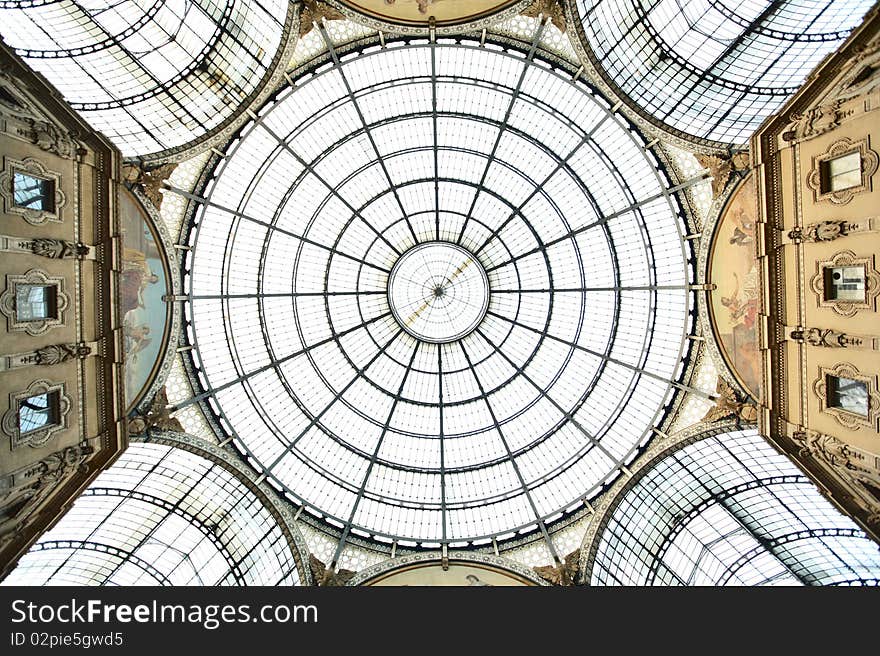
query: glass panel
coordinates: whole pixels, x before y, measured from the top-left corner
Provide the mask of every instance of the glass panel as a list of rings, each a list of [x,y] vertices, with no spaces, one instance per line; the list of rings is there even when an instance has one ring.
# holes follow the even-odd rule
[[[866,270],[863,264],[853,266],[828,267],[824,268],[825,276],[825,300],[856,301],[865,302],[865,288]]]
[[[856,151],[825,162],[825,175],[822,180],[823,192],[833,192],[862,185],[861,164],[861,157],[860,152]]]
[[[848,378],[829,375],[827,378],[828,406],[843,409],[864,416],[868,416],[868,391],[866,383]]]
[[[245,103],[249,103],[272,66],[283,44],[285,20],[290,6],[287,0],[116,0],[107,3],[90,0],[54,0],[50,2],[0,2],[0,35],[31,67],[46,77],[93,128],[105,134],[128,156],[141,155],[185,144],[224,123]]]
[[[23,557],[1,585],[297,585],[301,582],[297,560],[302,558],[287,539],[277,510],[265,504],[237,474],[197,453],[164,445],[133,442],[112,466],[101,473],[74,503],[71,509]]]
[[[18,284],[16,288],[16,316],[19,321],[38,321],[57,317],[57,287],[52,285]]]
[[[646,114],[684,133],[722,142],[744,144],[766,117],[779,110],[826,55],[837,50],[875,2],[867,0],[575,0],[587,41],[601,72]]]
[[[59,401],[58,392],[49,392],[27,398],[19,401],[19,431],[22,435],[51,425],[57,425],[59,421]]]
[[[16,206],[50,212],[54,211],[54,181],[40,178],[16,171],[13,175],[14,195],[14,202]]]
[[[753,429],[712,434],[672,452],[642,473],[612,509],[599,538],[590,585],[877,585],[880,581],[880,549],[850,519],[838,511],[791,461],[779,454]]]

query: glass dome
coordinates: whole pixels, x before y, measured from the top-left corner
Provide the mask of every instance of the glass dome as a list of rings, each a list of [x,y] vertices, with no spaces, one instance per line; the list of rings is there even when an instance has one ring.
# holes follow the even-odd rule
[[[290,31],[295,6],[285,0],[114,0],[110,2],[91,0],[0,1],[0,35],[31,67],[45,76],[61,93],[65,100],[95,129],[104,133],[127,156],[142,156],[184,145],[214,130],[251,99],[275,67]]]
[[[404,544],[458,545],[539,530],[599,492],[642,449],[673,400],[687,354],[693,275],[683,219],[668,176],[641,136],[594,89],[529,53],[474,41],[398,42],[340,54],[279,92],[231,143],[198,193],[186,264],[188,332],[199,393],[171,410],[200,402],[223,435],[264,475],[295,502],[344,533]]]
[[[827,54],[836,51],[874,3],[870,0],[672,0],[577,0],[576,6],[593,62],[616,89],[629,98],[638,111],[682,133],[718,142],[744,144],[764,119],[779,109]]]

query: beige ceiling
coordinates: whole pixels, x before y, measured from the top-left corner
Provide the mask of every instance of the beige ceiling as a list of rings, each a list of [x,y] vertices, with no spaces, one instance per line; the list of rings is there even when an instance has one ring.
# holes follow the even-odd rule
[[[464,23],[515,4],[519,0],[339,0],[344,4],[361,13],[392,23],[415,24],[427,23],[432,15],[438,25]]]

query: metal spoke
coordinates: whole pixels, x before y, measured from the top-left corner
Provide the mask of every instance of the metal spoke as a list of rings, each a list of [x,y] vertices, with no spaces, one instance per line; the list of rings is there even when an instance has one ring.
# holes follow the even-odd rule
[[[359,380],[363,377],[365,371],[383,355],[391,345],[399,336],[403,334],[403,330],[399,328],[393,335],[370,359],[367,363],[360,368],[355,370],[355,374],[345,386],[334,394],[333,398],[326,404],[323,410],[311,418],[298,435],[291,440],[282,453],[274,459],[263,472],[267,474],[278,465],[285,456],[292,451],[294,446],[300,441],[313,426],[317,425],[320,420],[345,393]]]
[[[420,341],[415,343],[413,351],[396,393],[393,398],[392,404],[383,428],[358,491],[355,501],[331,562],[330,567],[335,567],[343,550],[352,527],[357,510],[365,493],[366,487],[386,435],[389,430],[392,418],[402,395],[403,389],[411,371],[417,354],[421,345]]]
[[[547,530],[546,526],[517,463],[486,392],[463,342],[459,342],[458,344],[467,362],[471,374],[477,385],[484,403],[490,415],[495,431],[498,435],[507,454],[507,459],[515,473],[525,496],[533,512],[542,536],[555,561],[560,562],[559,556]]]
[[[197,394],[190,398],[169,407],[169,411],[172,413],[189,406],[217,393],[271,369],[273,369],[286,362],[319,347],[339,339],[341,337],[361,329],[375,322],[388,317],[392,314],[389,311],[367,320],[322,340],[280,358],[218,386],[213,386],[201,393]]]
[[[352,105],[362,124],[366,136],[376,156],[377,161],[386,178],[400,209],[402,217],[405,221],[413,237],[414,243],[418,244],[419,240],[404,206],[399,196],[383,158],[374,139],[356,96],[353,91],[337,53],[327,33],[322,20],[316,24],[342,81]]]
[[[497,151],[504,133],[507,129],[508,123],[517,99],[521,91],[523,83],[528,72],[544,31],[548,17],[544,16],[540,21],[534,33],[529,51],[525,58],[524,65],[516,85],[511,94],[511,98],[492,148],[486,160],[486,164],[478,184],[478,189],[483,187],[491,167],[494,162]],[[468,210],[456,241],[460,244],[476,205],[479,195],[479,190],[475,195]]]
[[[363,259],[346,253],[311,239],[284,229],[274,224],[261,220],[215,202],[207,198],[183,190],[166,183],[163,188],[204,206],[214,208],[255,224],[259,225],[302,242],[340,256],[381,271],[385,273],[390,273],[390,269],[369,262]]]

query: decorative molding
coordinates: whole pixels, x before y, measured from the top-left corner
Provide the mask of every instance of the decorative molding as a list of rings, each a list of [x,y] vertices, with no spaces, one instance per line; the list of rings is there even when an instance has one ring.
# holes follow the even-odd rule
[[[0,252],[7,252],[31,254],[52,259],[96,259],[93,247],[80,243],[75,243],[59,239],[18,237],[5,235],[0,235]]]
[[[64,322],[64,313],[70,303],[70,298],[65,292],[65,282],[63,276],[51,276],[46,272],[39,269],[32,269],[22,275],[6,275],[6,289],[0,296],[0,310],[7,318],[8,330],[12,332],[25,332],[34,336],[47,332],[51,328],[62,326]],[[23,284],[54,285],[56,289],[56,317],[32,321],[19,321],[17,316],[16,305],[17,286]]]
[[[856,194],[871,190],[871,177],[877,172],[879,159],[877,154],[869,146],[867,137],[857,142],[845,137],[830,145],[826,152],[812,158],[812,167],[807,175],[806,184],[813,192],[814,202],[829,201],[836,204],[848,204]],[[859,152],[861,164],[861,185],[835,191],[822,191],[822,175],[821,171],[823,163],[853,152]]]
[[[859,348],[863,346],[866,341],[871,342],[870,338],[852,335],[831,329],[821,329],[813,327],[793,330],[790,334],[792,340],[807,344],[812,346],[828,348]]]
[[[819,400],[820,412],[832,415],[840,424],[849,429],[856,430],[863,426],[876,430],[878,418],[880,418],[880,392],[876,375],[867,375],[860,373],[855,365],[846,362],[842,362],[830,368],[819,366],[819,377],[812,383],[812,389],[815,395]],[[844,377],[864,383],[867,389],[868,397],[868,413],[866,417],[841,408],[829,406],[828,401],[827,378],[829,376]]]
[[[76,134],[63,131],[48,121],[30,119],[26,121],[24,125],[14,130],[19,136],[45,151],[66,159],[73,159],[88,152],[80,146],[76,138]]]
[[[519,577],[533,584],[544,586],[548,585],[546,581],[538,576],[534,570],[519,563],[506,558],[485,553],[449,551],[447,555],[449,563],[459,563],[482,565],[495,569],[506,570]],[[347,586],[356,586],[363,585],[380,576],[412,565],[430,563],[441,565],[443,561],[442,553],[439,551],[414,553],[395,557],[381,562],[360,571],[348,581]]]
[[[42,347],[30,352],[0,356],[0,372],[28,366],[51,366],[64,363],[76,358],[83,359],[92,354],[97,347],[97,342],[88,343],[59,344]]]
[[[877,298],[880,293],[880,273],[875,266],[873,253],[870,257],[857,257],[855,251],[845,250],[834,254],[831,259],[816,261],[816,271],[809,282],[809,286],[816,297],[818,307],[830,308],[838,314],[849,317],[853,316],[860,310],[866,309],[872,311],[876,309]],[[854,266],[863,265],[865,269],[865,299],[861,301],[826,299],[824,270],[831,267]]]
[[[4,157],[4,167],[0,177],[0,195],[4,202],[4,211],[9,214],[19,215],[31,225],[41,225],[47,222],[62,222],[62,209],[66,203],[66,196],[61,189],[61,177],[58,173],[51,171],[34,158],[27,157],[22,160]],[[54,207],[53,211],[21,207],[14,203],[13,180],[16,170],[42,179],[54,181]]]
[[[36,380],[30,384],[26,390],[9,393],[9,408],[2,418],[2,429],[11,439],[11,448],[15,449],[25,445],[32,447],[38,447],[47,442],[53,434],[69,427],[69,413],[72,407],[72,399],[65,394],[65,383],[53,383],[47,380]],[[54,392],[58,393],[58,422],[24,434],[20,434],[19,419],[19,402],[27,398],[42,394],[48,394]]]
[[[37,515],[32,511],[43,502],[58,485],[77,472],[84,474],[89,472],[86,461],[94,451],[93,447],[84,444],[70,447],[53,453],[36,463],[31,463],[0,478],[0,549],[21,534],[24,528],[30,524]]]
[[[841,98],[847,98],[866,93],[870,91],[880,83],[880,41],[876,41],[872,44],[861,44],[855,48],[855,54],[846,64],[848,69],[836,86],[834,94]]]
[[[59,239],[39,238],[35,238],[29,242],[31,251],[34,255],[54,259],[64,259],[71,258],[84,259],[89,253],[91,248],[81,243],[75,243]]]
[[[818,136],[839,127],[843,119],[853,114],[853,109],[843,109],[844,100],[839,99],[827,104],[811,108],[802,113],[792,114],[790,118],[793,123],[788,129],[782,133],[782,139],[787,142],[800,141]]]
[[[21,82],[14,73],[10,66],[2,66],[0,70],[0,92],[0,116],[13,118],[19,120],[39,120],[42,116],[30,100],[25,95],[20,87]]]
[[[791,230],[788,234],[789,238],[796,241],[821,242],[827,242],[845,236],[858,225],[845,220],[829,220],[818,223],[811,224],[803,228],[798,227]]]
[[[866,453],[847,444],[835,437],[807,429],[792,432],[791,438],[799,448],[798,455],[803,458],[810,457],[820,461],[825,465],[836,470],[846,478],[855,477],[876,486],[880,486],[880,457]]]

